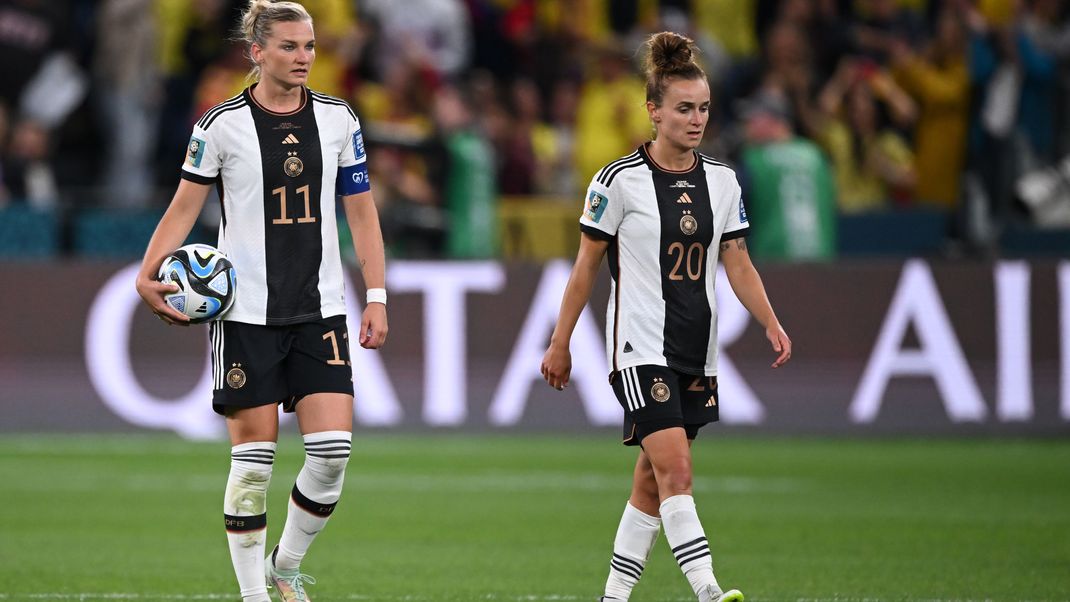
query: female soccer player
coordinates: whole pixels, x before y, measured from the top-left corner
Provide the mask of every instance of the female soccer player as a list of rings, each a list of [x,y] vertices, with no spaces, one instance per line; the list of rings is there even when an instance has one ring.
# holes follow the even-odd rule
[[[690,445],[703,425],[718,419],[715,281],[719,256],[737,297],[762,325],[777,357],[772,367],[782,366],[791,356],[791,342],[774,313],[760,279],[749,258],[743,236],[748,226],[739,186],[732,169],[696,151],[708,120],[710,91],[705,74],[694,61],[695,46],[690,39],[664,31],[647,39],[646,107],[655,131],[655,139],[597,172],[590,185],[582,218],[580,249],[562,300],[559,317],[540,370],[548,383],[560,391],[568,384],[571,367],[569,340],[589,296],[603,257],[608,252],[612,284],[607,317],[607,342],[612,388],[624,410],[624,445],[640,445],[631,495],[618,528],[603,601],[627,600],[640,577],[662,524],[677,561],[701,602],[743,601],[739,590],[723,591],[713,574],[710,550],[693,501]]]
[[[225,417],[232,444],[231,467],[225,491],[224,514],[231,558],[244,602],[267,602],[269,586],[286,602],[307,600],[303,584],[314,582],[298,568],[315,535],[324,527],[340,496],[351,445],[353,389],[346,325],[342,268],[335,217],[336,195],[341,196],[368,292],[358,340],[364,348],[380,348],[387,334],[384,251],[378,218],[370,187],[360,124],[347,102],[309,90],[305,85],[316,54],[312,18],[299,3],[249,0],[241,25],[258,81],[235,97],[207,111],[195,125],[175,195],[148,245],[137,280],[137,291],[160,318],[172,324],[185,324],[187,318],[164,303],[163,295],[175,289],[154,279],[163,258],[184,241],[202,208],[211,185],[220,186],[223,208],[218,247],[234,261],[239,283],[233,308],[209,329],[215,378],[213,407]],[[292,490],[286,522],[277,546],[265,561],[266,497],[276,448],[279,404],[288,412],[296,412],[305,447],[305,461]]]

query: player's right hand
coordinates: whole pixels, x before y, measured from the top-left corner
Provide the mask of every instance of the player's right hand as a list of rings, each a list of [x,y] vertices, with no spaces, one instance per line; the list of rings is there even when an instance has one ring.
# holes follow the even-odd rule
[[[562,348],[552,345],[546,350],[541,366],[541,372],[543,377],[549,385],[560,391],[567,387],[569,380],[572,365],[571,354],[567,347]]]
[[[137,292],[158,318],[170,325],[189,326],[190,318],[184,314],[179,312],[165,302],[164,295],[179,291],[177,284],[166,284],[139,274],[136,283]]]

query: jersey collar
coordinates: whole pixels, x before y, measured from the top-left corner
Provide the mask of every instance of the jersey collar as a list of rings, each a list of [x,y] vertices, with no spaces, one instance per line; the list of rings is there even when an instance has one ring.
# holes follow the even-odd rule
[[[694,162],[691,166],[683,170],[673,170],[662,167],[657,163],[649,153],[648,147],[652,142],[646,142],[638,148],[638,152],[643,159],[652,170],[672,174],[682,174],[689,173],[697,169],[701,165],[701,161],[696,151],[692,151]]]
[[[298,108],[292,111],[281,113],[266,108],[257,101],[252,93],[253,88],[258,84],[255,83],[244,90],[244,94],[250,105],[272,116],[286,116],[298,114],[305,109],[309,102],[309,96],[307,88],[304,86],[301,87],[302,99]]]

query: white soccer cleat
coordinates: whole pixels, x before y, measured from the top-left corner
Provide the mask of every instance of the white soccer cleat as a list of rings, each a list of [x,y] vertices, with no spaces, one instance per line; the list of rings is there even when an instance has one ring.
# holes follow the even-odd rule
[[[274,588],[281,602],[312,602],[303,588],[305,584],[315,584],[315,579],[309,575],[301,574],[299,570],[283,571],[276,569],[274,565],[274,552],[265,559],[265,571],[268,588]]]

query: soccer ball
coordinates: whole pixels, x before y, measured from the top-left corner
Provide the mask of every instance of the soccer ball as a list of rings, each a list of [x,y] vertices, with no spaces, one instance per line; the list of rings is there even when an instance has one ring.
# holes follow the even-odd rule
[[[235,297],[236,277],[232,262],[219,250],[209,245],[201,244],[191,244],[180,247],[164,260],[159,270],[158,279],[165,284],[176,284],[180,290],[165,295],[165,302],[179,312],[189,316],[191,324],[202,323],[221,317],[232,305]]]

